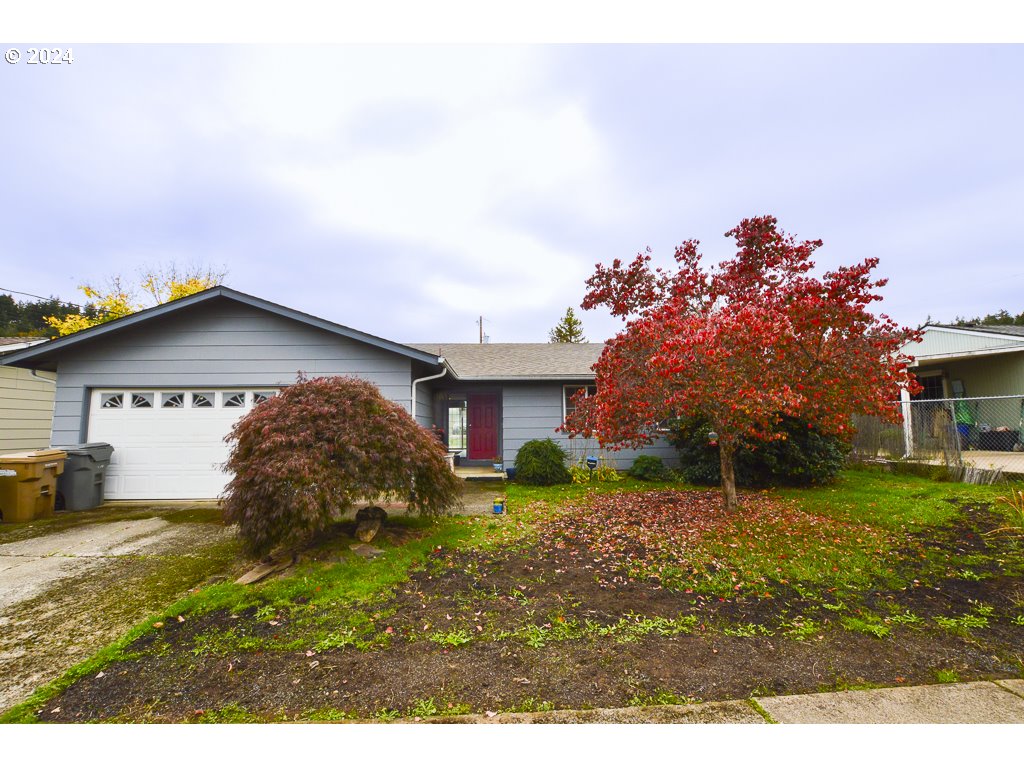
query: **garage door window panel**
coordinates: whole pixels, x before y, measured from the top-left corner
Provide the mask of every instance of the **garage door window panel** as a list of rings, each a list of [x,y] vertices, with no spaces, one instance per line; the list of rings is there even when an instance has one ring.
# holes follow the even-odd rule
[[[223,408],[241,408],[245,407],[245,392],[225,392],[223,395]]]
[[[180,392],[174,393],[164,393],[162,396],[162,408],[185,408],[185,398],[184,393]]]
[[[204,392],[202,393],[193,393],[192,395],[191,402],[192,408],[214,408],[215,394],[212,392]]]
[[[109,409],[110,408],[123,408],[123,393],[103,393],[101,396],[101,408]]]
[[[131,393],[131,408],[153,408],[153,393]]]

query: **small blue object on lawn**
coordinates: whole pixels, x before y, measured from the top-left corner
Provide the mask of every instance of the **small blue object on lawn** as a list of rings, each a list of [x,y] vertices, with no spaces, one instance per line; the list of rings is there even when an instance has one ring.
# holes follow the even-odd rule
[[[505,498],[499,497],[494,499],[493,506],[493,510],[494,514],[500,514],[504,513],[505,509]]]

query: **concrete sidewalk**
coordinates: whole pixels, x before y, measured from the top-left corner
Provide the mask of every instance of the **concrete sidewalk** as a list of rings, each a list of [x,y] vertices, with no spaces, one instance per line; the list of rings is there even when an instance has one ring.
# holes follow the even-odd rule
[[[422,721],[433,723],[527,723],[550,724],[618,723],[624,724],[668,723],[721,724],[757,723],[810,724],[1024,724],[1024,679],[899,687],[771,697],[677,706],[632,707],[616,709],[562,710],[544,712],[438,717]]]

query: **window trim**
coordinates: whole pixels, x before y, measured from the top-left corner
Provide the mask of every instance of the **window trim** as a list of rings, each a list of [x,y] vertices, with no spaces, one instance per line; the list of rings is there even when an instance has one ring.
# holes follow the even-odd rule
[[[596,384],[562,384],[562,424],[564,425],[569,413],[568,406],[569,395],[567,394],[570,389],[574,391],[581,389],[585,389],[586,393],[585,397],[591,397],[597,394],[597,388]]]

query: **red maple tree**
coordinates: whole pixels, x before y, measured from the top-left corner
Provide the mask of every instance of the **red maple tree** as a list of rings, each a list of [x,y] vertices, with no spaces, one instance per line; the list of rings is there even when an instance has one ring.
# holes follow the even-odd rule
[[[745,219],[725,235],[736,239],[737,255],[710,270],[703,268],[697,240],[686,241],[676,249],[674,271],[650,267],[650,249],[626,265],[616,259],[609,268],[598,264],[581,307],[589,309],[602,305],[627,322],[623,331],[608,341],[596,368],[597,395],[581,399],[563,429],[573,434],[592,433],[607,447],[641,447],[657,437],[657,424],[670,417],[704,416],[711,424],[720,449],[724,507],[730,511],[738,508],[732,455],[746,441],[786,439],[778,424],[783,416],[795,417],[824,434],[849,434],[852,414],[874,414],[894,423],[902,418],[896,402],[900,388],[920,389],[907,367],[914,359],[899,352],[908,341],[921,339],[918,331],[898,325],[884,314],[877,317],[867,310],[886,280],[870,280],[876,257],[814,277],[811,257],[821,240],[799,242],[779,229],[772,215]]]

